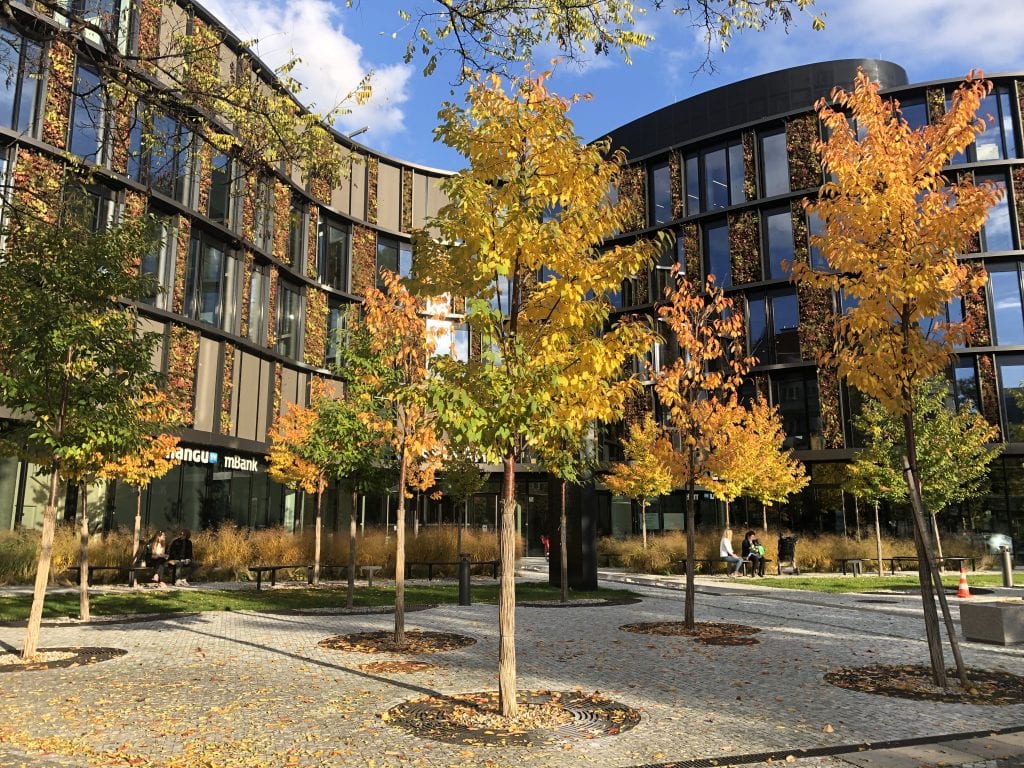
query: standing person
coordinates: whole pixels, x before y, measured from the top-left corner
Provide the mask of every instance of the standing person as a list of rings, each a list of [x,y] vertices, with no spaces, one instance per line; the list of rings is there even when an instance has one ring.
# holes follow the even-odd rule
[[[741,552],[742,558],[751,562],[751,576],[756,575],[763,578],[765,574],[765,565],[764,548],[760,543],[753,530],[748,530],[745,535],[742,545]]]
[[[178,535],[170,544],[168,549],[169,561],[174,567],[173,573],[175,586],[188,586],[187,576],[191,575],[193,567],[193,545],[191,541],[191,531],[187,529],[181,529]]]
[[[743,560],[739,557],[735,555],[732,545],[732,530],[727,528],[724,532],[720,544],[720,558],[729,563],[735,563],[735,570],[727,575],[730,577],[738,577],[740,574]]]
[[[163,531],[159,531],[150,541],[149,546],[149,552],[147,556],[147,564],[157,569],[152,578],[152,581],[156,582],[160,588],[168,588],[164,581],[164,569],[168,559],[166,547],[166,537]]]

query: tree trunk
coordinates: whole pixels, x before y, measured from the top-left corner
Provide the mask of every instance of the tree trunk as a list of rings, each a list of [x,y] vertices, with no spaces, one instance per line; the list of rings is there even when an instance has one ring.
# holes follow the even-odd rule
[[[141,498],[142,488],[140,486],[136,488],[136,510],[133,527],[132,555],[131,562],[133,566],[137,564],[139,554],[141,533]]]
[[[730,502],[727,498],[725,501],[725,528],[731,528],[730,519]]]
[[[957,677],[964,688],[969,686],[966,669],[959,646],[958,640],[939,571],[931,557],[931,547],[925,538],[923,542],[924,547],[928,552],[928,567],[931,573],[935,593],[938,599],[947,635],[956,666]],[[920,493],[920,485],[910,471],[909,461],[904,462],[904,471],[910,485],[910,495],[911,505],[915,512],[915,523],[920,522],[924,533],[924,517],[925,513]]]
[[[514,578],[515,540],[515,454],[509,454],[504,459],[503,497],[499,535],[500,577],[499,602],[499,660],[498,681],[500,714],[506,717],[513,717],[518,713],[515,635],[515,582]]]
[[[696,545],[695,534],[696,505],[694,473],[696,461],[695,450],[691,447],[689,451],[689,471],[688,494],[686,518],[686,539],[687,543],[684,618],[685,627],[691,631],[695,629],[695,614],[694,610],[695,592],[695,549]]]
[[[405,487],[408,462],[406,451],[403,447],[400,453],[400,458],[398,488],[398,502],[396,512],[396,544],[395,579],[394,642],[398,647],[405,644],[404,608],[405,566]]]
[[[316,495],[315,508],[314,543],[314,555],[313,584],[318,586],[320,578],[321,552],[322,546],[322,506],[323,492],[322,488],[318,488]]]
[[[354,594],[356,563],[356,538],[357,532],[356,511],[358,503],[358,492],[353,488],[351,495],[351,501],[349,517],[348,577],[347,582],[346,607],[351,610],[354,603]]]
[[[91,618],[90,607],[88,577],[89,561],[88,553],[89,537],[89,526],[87,502],[88,491],[85,483],[79,483],[81,501],[79,508],[80,512],[79,527],[80,542],[79,557],[79,568],[80,580],[79,587],[80,621],[89,622]]]
[[[855,503],[855,521],[856,537],[858,541],[862,541],[861,520],[859,509],[859,500],[855,495],[854,499]]]
[[[937,515],[933,512],[929,514],[932,526],[932,532],[935,538],[935,545],[938,561],[938,566],[940,573],[944,571],[944,559],[941,540],[937,523]]]
[[[463,524],[459,524],[456,518],[457,540],[457,554],[461,556],[463,549],[463,528],[468,525],[468,499],[464,499],[464,519]]]
[[[418,538],[420,518],[420,501],[421,495],[419,491],[417,491],[414,506],[414,523],[413,528],[414,534],[414,538]]]
[[[560,592],[561,602],[568,603],[568,576],[567,553],[567,527],[566,494],[566,481],[563,479],[560,484],[560,501],[559,536],[560,544],[560,582],[561,588]]]
[[[918,568],[921,591],[926,634],[934,682],[937,686],[947,687],[947,680],[932,578],[931,548],[928,541],[928,533],[919,504],[914,502],[918,487],[918,477],[916,459],[916,445],[912,409],[908,408],[903,416],[903,420],[907,453],[905,465],[905,478],[908,485],[911,502],[915,546],[918,559]],[[904,402],[909,403],[911,398],[908,394]]]
[[[642,542],[643,549],[647,550],[647,540],[646,517],[646,499],[641,496],[640,503],[640,516],[641,520]]]
[[[44,510],[40,547],[40,554],[35,577],[32,601],[21,658],[25,660],[32,660],[37,652],[46,589],[48,582],[52,557],[57,511],[56,507],[59,479],[58,470],[54,468],[51,475],[47,504]]]
[[[876,548],[878,567],[878,573],[879,577],[883,577],[882,552],[882,544],[881,540],[878,501],[874,501],[875,525]]]
[[[768,531],[768,516],[767,512],[769,504],[762,503],[762,527],[764,532],[767,533]]]

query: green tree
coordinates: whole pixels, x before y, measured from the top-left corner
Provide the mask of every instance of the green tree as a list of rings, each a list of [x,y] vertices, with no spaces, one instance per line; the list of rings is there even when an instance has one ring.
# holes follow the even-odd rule
[[[471,84],[465,108],[446,103],[437,136],[469,159],[470,167],[443,182],[450,201],[429,224],[436,237],[422,231],[416,237],[418,287],[428,294],[467,298],[466,320],[478,345],[468,362],[438,358],[433,365],[439,387],[433,400],[454,443],[472,447],[504,468],[499,546],[501,569],[499,604],[499,693],[502,716],[516,715],[515,596],[515,470],[524,450],[543,443],[550,424],[615,419],[636,382],[617,380],[625,362],[649,348],[653,335],[646,323],[626,322],[609,325],[610,305],[605,294],[620,289],[623,278],[646,269],[662,246],[644,241],[601,249],[602,240],[625,227],[632,205],[610,203],[607,190],[618,181],[620,154],[608,155],[608,142],[583,145],[566,114],[571,104],[547,92],[543,76],[518,81],[512,94],[505,94],[497,77]],[[576,392],[573,398],[557,399],[555,392]]]
[[[135,264],[153,246],[155,229],[149,216],[131,217],[100,231],[92,230],[92,218],[82,195],[69,186],[50,201],[44,220],[13,210],[6,250],[0,263],[0,401],[20,415],[9,440],[52,474],[43,518],[41,546],[29,622],[21,655],[28,660],[36,653],[55,530],[58,483],[64,471],[90,463],[93,455],[124,455],[145,431],[140,397],[125,396],[156,392],[157,376],[150,366],[158,335],[139,331],[135,309],[129,302],[153,295],[153,280],[139,276]]]
[[[993,444],[1000,432],[969,406],[954,412],[948,405],[949,385],[944,376],[937,376],[920,383],[914,389],[913,413],[922,501],[930,516],[940,561],[942,553],[936,515],[949,506],[974,498],[984,492],[988,484],[989,466],[1003,451],[1004,444]],[[859,478],[869,477],[873,487],[886,489],[880,496],[894,503],[907,503],[908,491],[902,472],[902,458],[906,453],[902,422],[873,398],[865,398],[862,411],[855,421],[856,428],[865,435],[865,446],[855,454],[853,467]]]
[[[464,527],[468,526],[468,510],[469,500],[483,488],[487,478],[486,474],[481,471],[477,462],[468,451],[462,450],[450,455],[438,477],[438,484],[443,493],[452,499],[455,510],[462,505],[463,517],[462,522],[456,521],[458,554],[462,555],[462,532]]]
[[[648,6],[632,0],[423,0],[417,3],[407,0],[398,14],[407,23],[408,39],[405,61],[411,61],[418,55],[425,57],[424,74],[432,73],[443,55],[453,55],[465,71],[507,73],[509,63],[530,61],[536,48],[556,46],[563,57],[572,60],[617,52],[628,62],[632,48],[643,48],[653,37],[638,28],[637,22]],[[746,29],[763,29],[770,23],[781,22],[788,28],[794,13],[809,9],[815,0],[658,0],[650,7],[687,18],[704,37],[707,65],[716,42],[724,51],[734,33]],[[814,29],[823,29],[823,16],[811,16]],[[359,5],[361,0],[346,0],[346,6]]]
[[[921,483],[913,410],[913,393],[918,383],[947,369],[955,346],[964,342],[968,325],[934,321],[946,315],[948,304],[981,287],[988,276],[956,258],[970,249],[972,240],[1002,192],[992,183],[975,184],[969,175],[952,182],[941,171],[985,129],[985,120],[975,115],[982,100],[991,91],[991,84],[972,75],[954,92],[946,112],[932,123],[913,130],[903,118],[897,100],[880,96],[878,84],[859,71],[852,90],[834,89],[829,100],[821,99],[816,107],[829,139],[816,146],[830,180],[806,208],[823,222],[824,234],[810,238],[830,268],[816,272],[807,262],[793,264],[793,279],[813,288],[842,292],[848,306],[835,323],[836,343],[822,363],[834,366],[839,375],[903,420],[906,449],[905,475],[911,503],[930,661],[936,685],[947,685],[937,607],[937,597],[962,686],[967,684],[966,673],[934,555],[920,496]]]

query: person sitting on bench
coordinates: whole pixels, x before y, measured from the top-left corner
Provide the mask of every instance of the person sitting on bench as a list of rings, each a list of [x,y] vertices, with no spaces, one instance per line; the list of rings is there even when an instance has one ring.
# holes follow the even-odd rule
[[[751,562],[751,576],[765,577],[765,549],[756,537],[754,530],[748,530],[742,543],[741,554],[743,559]]]
[[[187,576],[191,575],[193,567],[193,545],[191,541],[191,531],[183,528],[171,543],[168,550],[169,558],[169,563],[175,566],[175,586],[188,586]]]
[[[732,530],[728,528],[724,532],[720,544],[720,555],[721,559],[729,563],[735,563],[735,570],[728,574],[731,578],[740,576],[743,560],[739,557],[735,555],[732,545]]]
[[[164,569],[168,560],[168,556],[166,550],[166,537],[163,531],[159,531],[151,539],[148,546],[148,553],[146,557],[147,565],[156,569],[152,579],[161,588],[167,589],[167,587],[164,581]]]

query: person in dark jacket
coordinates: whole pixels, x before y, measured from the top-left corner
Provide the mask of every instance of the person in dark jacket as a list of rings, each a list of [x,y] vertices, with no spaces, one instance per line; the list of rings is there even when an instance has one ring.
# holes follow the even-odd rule
[[[745,535],[742,544],[741,554],[743,559],[751,562],[751,576],[758,575],[756,576],[765,577],[765,562],[764,549],[757,538],[753,530],[748,530]]]
[[[174,540],[170,543],[168,551],[169,563],[174,566],[175,586],[188,586],[187,576],[191,574],[193,567],[193,545],[191,541],[191,531],[187,529],[182,529]]]

